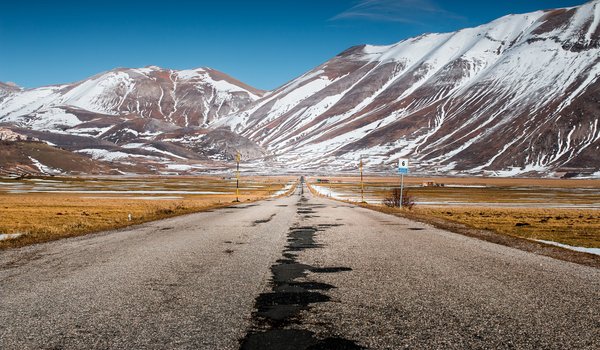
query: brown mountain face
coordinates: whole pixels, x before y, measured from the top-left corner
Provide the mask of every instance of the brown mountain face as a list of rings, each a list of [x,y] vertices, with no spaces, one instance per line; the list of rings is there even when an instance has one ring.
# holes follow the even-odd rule
[[[106,163],[92,160],[87,157],[51,146],[42,142],[20,141],[0,141],[0,176],[25,176],[71,174],[117,174],[121,171],[132,171],[137,169],[131,166],[122,165],[119,169],[113,165]],[[143,170],[142,167],[137,170]]]
[[[333,169],[354,168],[362,155],[371,169],[389,171],[398,158],[411,157],[417,171],[432,173],[489,173],[501,175],[534,174],[546,175],[568,169],[590,174],[600,170],[599,88],[600,66],[600,1],[595,0],[579,7],[507,16],[485,25],[452,33],[423,35],[388,46],[379,47],[365,45],[352,48],[257,101],[247,109],[219,121],[217,125],[226,125],[264,146],[277,155],[281,162],[300,168]]]

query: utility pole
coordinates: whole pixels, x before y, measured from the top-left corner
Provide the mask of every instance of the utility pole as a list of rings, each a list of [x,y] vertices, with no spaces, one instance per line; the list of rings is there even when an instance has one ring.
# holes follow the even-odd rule
[[[359,164],[360,173],[361,191],[361,203],[364,203],[364,191],[363,174],[363,161],[361,157]]]
[[[239,202],[239,187],[240,171],[240,167],[239,169],[241,159],[241,155],[238,150],[238,152],[236,154],[237,171],[236,180],[236,202]]]

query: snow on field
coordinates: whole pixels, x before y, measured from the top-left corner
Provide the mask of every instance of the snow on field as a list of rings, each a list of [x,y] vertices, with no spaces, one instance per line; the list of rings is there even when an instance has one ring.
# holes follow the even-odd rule
[[[358,199],[355,199],[355,196],[352,194],[343,193],[332,190],[331,188],[318,185],[311,184],[310,186],[319,194],[323,196],[330,197],[336,199],[345,200],[360,201],[360,193]]]
[[[356,202],[361,202],[361,195],[359,191],[358,193],[352,192],[351,193],[343,192],[345,193],[334,191],[327,187],[311,184],[310,186],[319,194],[324,196],[329,197],[336,199],[349,201]],[[373,204],[382,204],[382,198],[370,197],[365,193],[364,199],[366,203]]]
[[[90,155],[93,159],[109,161],[113,161],[128,158],[133,155],[126,153],[118,151],[110,151],[102,149],[83,149],[76,152]]]
[[[282,189],[273,194],[271,197],[277,197],[286,193],[291,189],[294,183],[293,182],[289,182],[291,183],[286,184],[286,186]]]
[[[202,169],[203,167],[202,165],[198,164],[191,164],[193,165],[185,164],[168,164],[167,167],[167,169],[171,170],[184,171],[196,169]]]
[[[20,237],[24,234],[20,233],[16,233],[18,234],[0,234],[0,241],[5,240],[11,239],[15,239]]]
[[[108,161],[113,161],[125,159],[130,158],[140,158],[153,159],[157,159],[157,157],[147,156],[143,155],[131,154],[119,151],[111,151],[103,149],[91,149],[90,148],[86,149],[78,150],[75,152],[87,154],[94,159]]]
[[[30,192],[49,193],[80,193],[84,194],[88,193],[93,194],[143,194],[147,195],[154,194],[185,194],[202,195],[225,194],[229,194],[233,192],[200,191],[181,191],[173,190],[175,191],[163,190],[47,190],[41,190],[37,191],[32,191]]]
[[[155,152],[170,156],[174,158],[185,160],[186,158],[167,151],[162,150],[151,146],[142,146],[144,147],[140,147],[140,148],[148,151]]]
[[[534,240],[543,243],[560,247],[580,252],[588,253],[598,255],[600,255],[600,248],[592,248],[573,246],[560,243],[552,241],[542,240]]]
[[[153,201],[160,200],[177,200],[185,198],[181,196],[125,196],[108,196],[110,197],[104,196],[86,196],[80,198],[91,199],[119,199],[142,200],[149,200]]]
[[[52,168],[43,164],[35,158],[29,157],[29,158],[33,163],[39,170],[41,172],[45,174],[58,174],[62,172],[61,170]]]

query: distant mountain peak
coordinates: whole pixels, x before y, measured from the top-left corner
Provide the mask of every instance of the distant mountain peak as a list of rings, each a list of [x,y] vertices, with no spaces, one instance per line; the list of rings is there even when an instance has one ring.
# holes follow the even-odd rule
[[[154,66],[148,66],[144,68],[119,68],[104,72],[76,83],[45,87],[23,91],[10,90],[11,95],[6,95],[0,104],[0,121],[9,120],[18,124],[29,123],[33,119],[47,115],[50,110],[55,117],[56,109],[75,108],[92,113],[117,116],[134,115],[144,118],[155,118],[180,126],[198,126],[205,125],[228,114],[238,111],[264,94],[263,91],[253,88],[225,74],[213,69],[199,68],[192,70],[175,70],[165,69]],[[75,119],[69,117],[72,123],[76,123]]]

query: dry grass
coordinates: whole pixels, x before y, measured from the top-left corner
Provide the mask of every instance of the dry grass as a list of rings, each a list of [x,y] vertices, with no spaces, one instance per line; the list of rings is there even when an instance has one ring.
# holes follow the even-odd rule
[[[425,182],[432,181],[438,183],[453,185],[479,185],[503,187],[517,187],[521,186],[544,187],[548,188],[552,187],[561,188],[579,188],[583,187],[594,188],[600,188],[600,180],[596,179],[551,179],[529,178],[508,178],[486,177],[421,177],[405,176],[404,181],[405,185],[419,185]],[[367,183],[393,185],[399,185],[400,181],[399,176],[364,176],[364,181]],[[359,179],[357,176],[346,176],[344,177],[310,177],[309,179],[312,184],[317,178],[324,179],[328,179],[333,183],[357,183]]]
[[[489,230],[507,235],[529,239],[553,241],[574,246],[600,248],[600,211],[596,210],[570,209],[509,208],[491,208],[453,207],[449,208],[433,207],[420,207],[412,210],[417,214],[435,217],[466,225],[478,229]]]
[[[411,195],[420,203],[430,203],[435,205],[417,205],[408,216],[425,221],[434,218],[464,225],[471,228],[491,231],[501,234],[519,238],[553,241],[570,245],[595,248],[600,248],[600,210],[594,209],[564,208],[550,208],[557,205],[572,206],[597,206],[600,201],[600,181],[594,180],[520,179],[474,178],[415,178],[405,177],[405,182]],[[399,209],[385,208],[378,204],[390,193],[390,189],[398,185],[398,178],[377,178],[371,177],[365,179],[365,198],[369,198],[373,204],[368,206],[375,209],[392,213],[407,212]],[[330,183],[322,185],[354,201],[360,201],[360,185],[357,178],[348,177],[344,178],[331,178]],[[486,187],[419,187],[425,181],[432,181],[449,185],[473,185]],[[315,178],[311,178],[311,183],[316,184]],[[440,206],[441,202],[447,205]]]
[[[503,204],[515,204],[525,207],[555,206],[560,204],[585,206],[600,204],[600,180],[572,180],[538,179],[466,178],[415,178],[405,177],[405,187],[418,202],[434,205],[445,204],[463,205],[468,204],[484,205],[492,203]],[[364,198],[374,203],[380,203],[390,192],[395,187],[399,187],[399,178],[385,178],[367,177],[364,181]],[[331,178],[329,183],[321,184],[317,183],[315,178],[308,179],[310,183],[322,186],[340,194],[346,199],[353,200],[360,200],[360,183],[358,178]],[[421,183],[430,181],[446,186],[444,187],[422,187]],[[464,186],[478,186],[476,187],[462,187]]]
[[[171,178],[125,179],[52,179],[51,185],[58,190],[67,186],[83,191],[89,190],[96,191],[133,188],[137,190],[178,191],[184,190],[200,192],[224,192],[220,194],[180,194],[174,199],[169,199],[168,194],[141,194],[63,193],[48,188],[48,192],[13,193],[5,189],[14,187],[0,187],[0,233],[13,234],[24,234],[19,238],[0,241],[0,249],[20,246],[101,231],[120,228],[145,222],[231,205],[236,198],[232,181],[218,178],[193,178],[175,179]],[[282,189],[291,178],[248,178],[241,181],[240,201],[245,202],[263,199]],[[18,183],[21,189],[30,183]],[[35,187],[40,191],[40,186]]]

